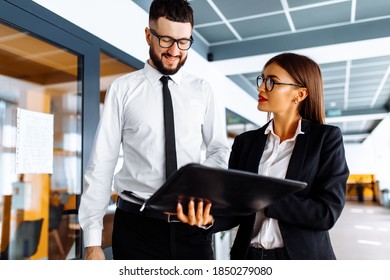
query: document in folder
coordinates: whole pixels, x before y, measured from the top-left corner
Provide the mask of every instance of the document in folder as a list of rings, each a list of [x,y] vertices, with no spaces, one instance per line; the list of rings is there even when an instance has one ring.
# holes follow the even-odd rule
[[[178,202],[182,203],[185,213],[189,201],[192,199],[196,202],[201,200],[212,203],[211,213],[218,216],[245,215],[253,213],[271,204],[275,201],[287,195],[306,188],[306,183],[303,182],[264,176],[253,173],[229,169],[230,170],[206,167],[198,164],[190,164],[181,168],[167,180],[167,182],[150,197],[145,203],[145,207],[166,212],[176,212],[176,206]]]

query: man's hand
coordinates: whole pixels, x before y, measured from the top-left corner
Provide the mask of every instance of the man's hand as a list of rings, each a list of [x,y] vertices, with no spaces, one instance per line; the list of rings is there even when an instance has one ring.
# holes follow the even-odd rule
[[[197,202],[196,211],[195,210],[195,205],[194,201],[191,200],[188,205],[188,211],[187,215],[184,214],[183,209],[181,203],[178,203],[177,208],[177,216],[179,220],[192,226],[204,226],[211,225],[214,221],[214,219],[212,215],[210,215],[210,210],[212,205],[209,201],[204,207],[204,202],[202,201]]]
[[[85,255],[84,259],[87,260],[105,260],[105,256],[102,248],[98,246],[94,246],[90,247],[86,247],[85,250]]]

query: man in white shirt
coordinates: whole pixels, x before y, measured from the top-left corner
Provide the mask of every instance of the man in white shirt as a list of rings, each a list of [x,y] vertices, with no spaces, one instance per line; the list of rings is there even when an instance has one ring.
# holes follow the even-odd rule
[[[151,196],[166,180],[164,116],[161,76],[169,76],[168,83],[173,106],[177,169],[189,163],[201,163],[201,146],[206,146],[206,158],[203,165],[226,168],[230,150],[226,137],[224,121],[218,112],[211,87],[206,81],[179,70],[184,64],[187,58],[187,52],[192,43],[193,15],[191,7],[186,0],[154,0],[151,6],[149,16],[149,27],[145,29],[146,40],[150,48],[150,58],[142,69],[121,77],[114,81],[108,90],[90,159],[84,178],[84,189],[79,210],[80,224],[83,230],[86,250],[85,259],[104,259],[101,243],[103,220],[111,194],[111,184],[121,145],[122,145],[124,162],[122,168],[114,177],[114,189],[119,195],[118,207],[115,214],[112,245],[114,259],[213,259],[210,231],[178,222],[172,222],[166,214],[154,211],[139,211],[143,201]]]

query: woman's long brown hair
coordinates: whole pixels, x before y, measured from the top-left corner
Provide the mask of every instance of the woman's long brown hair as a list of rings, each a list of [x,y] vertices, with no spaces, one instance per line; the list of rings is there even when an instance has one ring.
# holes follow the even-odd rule
[[[322,76],[320,68],[316,62],[305,56],[292,53],[282,53],[272,58],[265,64],[264,69],[269,65],[274,62],[288,72],[295,82],[304,86],[308,92],[308,97],[300,103],[299,112],[300,116],[305,119],[318,123],[323,124],[325,123],[325,117]]]

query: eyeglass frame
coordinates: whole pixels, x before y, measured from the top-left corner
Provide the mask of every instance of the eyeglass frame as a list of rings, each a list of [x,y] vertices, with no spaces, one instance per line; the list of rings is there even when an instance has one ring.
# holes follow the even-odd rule
[[[159,46],[163,48],[168,48],[172,47],[176,42],[178,48],[183,51],[189,50],[191,47],[194,41],[194,40],[191,34],[191,36],[190,39],[186,38],[175,39],[169,36],[162,36],[157,33],[153,28],[149,28],[150,31],[152,35],[153,35],[159,39]],[[179,46],[179,42],[182,40],[184,40],[190,42],[188,48],[184,49]],[[172,44],[169,46],[162,46],[161,43],[161,39],[162,39],[164,38],[168,39],[172,41]]]
[[[275,84],[280,85],[288,85],[295,86],[303,88],[304,86],[300,84],[291,83],[279,82],[274,81],[271,77],[264,78],[263,75],[259,75],[258,77],[257,75],[256,81],[257,87],[259,87],[264,83],[265,83],[265,87],[268,92],[271,92],[273,89]],[[267,80],[271,81],[272,83],[272,85],[270,89],[268,88],[267,84]],[[261,79],[262,81],[259,85],[259,81]]]

